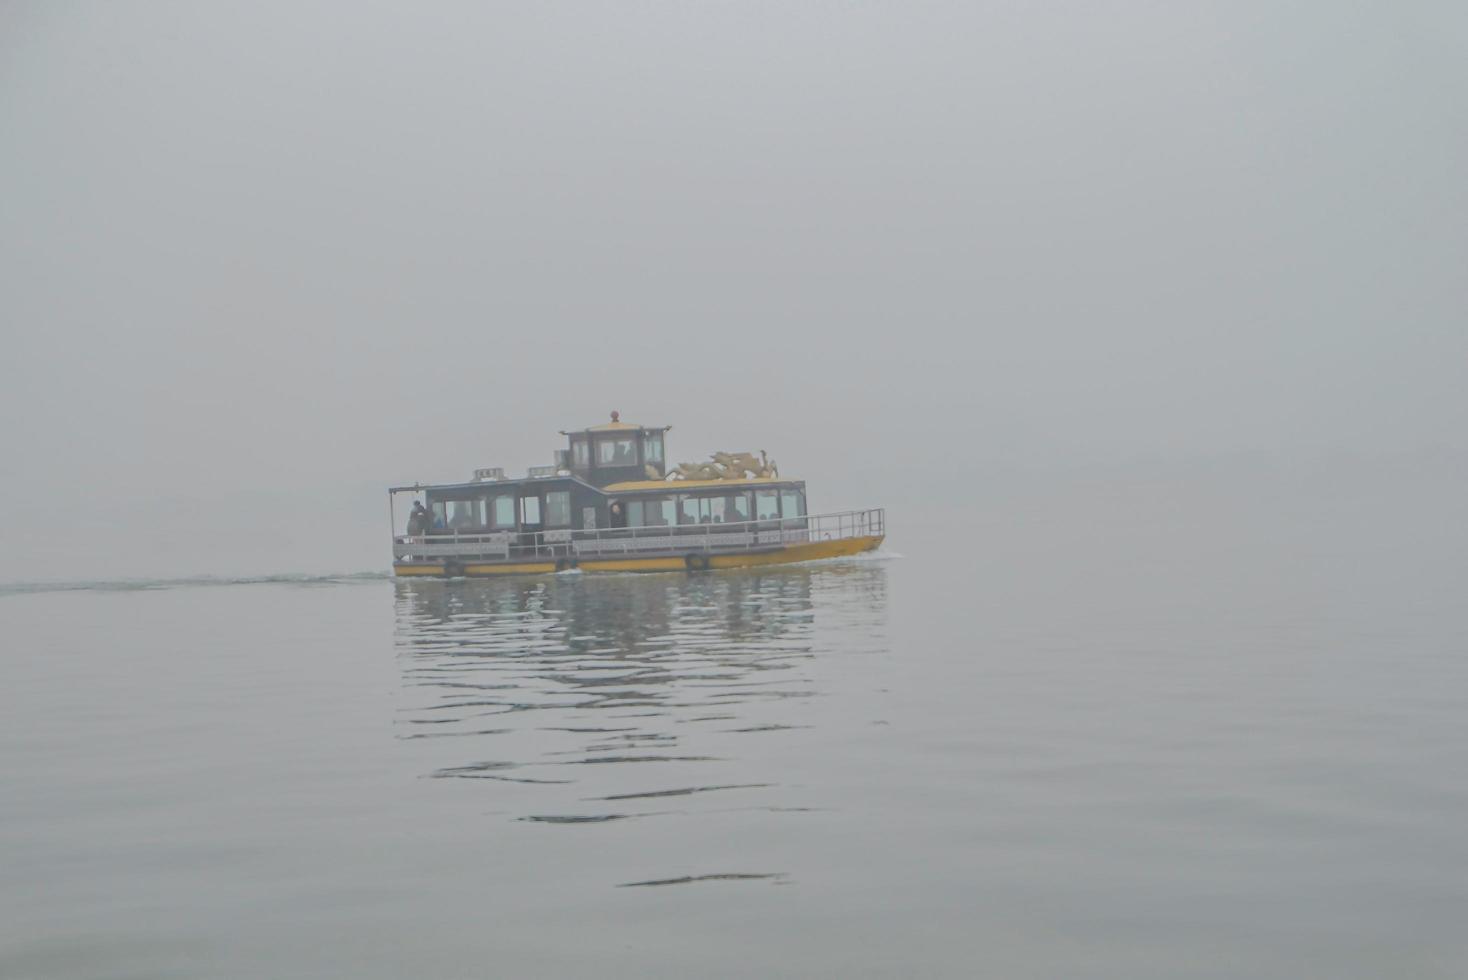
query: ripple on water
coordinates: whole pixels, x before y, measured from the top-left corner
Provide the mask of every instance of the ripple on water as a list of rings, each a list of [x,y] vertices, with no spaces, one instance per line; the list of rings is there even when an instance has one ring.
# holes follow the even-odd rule
[[[811,729],[808,701],[819,694],[820,659],[883,648],[886,574],[880,565],[865,563],[699,576],[551,576],[510,580],[406,581],[397,584],[397,642],[406,685],[400,738],[443,749],[428,775],[440,779],[477,779],[508,819],[565,828],[620,825],[651,815],[690,821],[735,812],[766,815],[765,820],[812,811],[799,780],[790,779],[780,760],[798,756]],[[714,881],[785,880],[784,872],[718,872],[624,882],[626,888]],[[681,810],[651,813],[618,806],[657,799],[678,799]],[[748,805],[732,809],[707,804],[732,794]]]

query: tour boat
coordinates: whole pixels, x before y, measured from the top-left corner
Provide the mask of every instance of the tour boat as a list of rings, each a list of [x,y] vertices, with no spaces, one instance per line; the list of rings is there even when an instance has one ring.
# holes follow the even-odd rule
[[[879,548],[886,534],[883,508],[820,514],[808,514],[805,482],[781,477],[776,464],[763,453],[716,453],[706,462],[665,466],[665,436],[671,426],[651,427],[624,423],[614,411],[610,423],[567,432],[568,448],[556,450],[554,465],[531,467],[524,478],[507,478],[501,468],[478,468],[468,483],[392,487],[389,491],[396,576],[472,577],[566,571],[611,572],[728,569],[850,556]],[[405,529],[397,507],[402,494],[415,497]]]

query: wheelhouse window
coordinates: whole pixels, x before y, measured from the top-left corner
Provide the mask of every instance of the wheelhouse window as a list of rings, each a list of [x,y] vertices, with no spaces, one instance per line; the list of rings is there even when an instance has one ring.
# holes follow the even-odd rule
[[[605,438],[597,441],[597,460],[599,465],[610,466],[630,466],[636,464],[636,457],[635,444],[633,438]]]
[[[541,504],[539,496],[526,496],[520,498],[521,512],[521,525],[541,525]]]
[[[644,433],[643,438],[643,454],[645,463],[661,463],[663,459],[663,434],[659,433]]]
[[[758,491],[755,494],[756,513],[759,521],[779,519],[779,496],[776,490]]]
[[[568,527],[571,522],[571,510],[570,493],[566,491],[555,491],[546,493],[545,508],[546,525],[552,527]]]
[[[791,490],[781,491],[781,513],[784,518],[796,518],[806,516],[805,501],[805,495],[801,490]]]
[[[588,467],[590,459],[589,445],[586,439],[581,438],[572,440],[572,449],[573,463],[576,468],[583,469]]]
[[[446,504],[442,501],[431,503],[432,518],[431,525],[431,529],[435,531],[442,531],[448,529],[448,517]]]
[[[492,526],[496,528],[510,528],[515,526],[515,506],[514,497],[509,495],[501,495],[493,498],[491,505]]]

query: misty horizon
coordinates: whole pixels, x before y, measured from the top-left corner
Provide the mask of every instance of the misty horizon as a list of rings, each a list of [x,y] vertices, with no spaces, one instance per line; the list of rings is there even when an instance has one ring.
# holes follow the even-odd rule
[[[284,547],[271,571],[384,567],[387,486],[465,479],[474,467],[544,464],[566,428],[597,424],[614,408],[630,421],[669,425],[673,457],[764,448],[826,503],[920,507],[911,475],[932,477],[945,506],[962,502],[964,481],[1125,466],[1335,466],[1462,469],[1468,447],[1465,129],[1460,51],[1468,19],[1450,4],[1345,11],[1326,4],[1048,9],[1007,6],[564,5],[345,9],[322,5],[142,5],[8,5],[0,13],[0,294],[7,342],[0,366],[0,489],[8,514],[64,514],[67,520],[11,520],[0,579],[67,577],[89,562],[111,574],[267,570],[261,542],[297,525],[323,530],[320,548]]]

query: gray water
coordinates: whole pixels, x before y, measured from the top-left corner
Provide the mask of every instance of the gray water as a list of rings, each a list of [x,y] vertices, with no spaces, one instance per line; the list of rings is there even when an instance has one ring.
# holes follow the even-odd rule
[[[913,515],[885,557],[745,572],[400,583],[380,577],[33,586],[0,593],[1,803],[0,977],[918,977],[1462,977],[1468,904],[1468,679],[1459,551],[1404,532],[1348,541],[1313,532],[1304,518],[1253,530],[1235,514],[1180,517],[1151,500],[1124,514],[1059,526],[1039,508],[981,527],[972,547],[956,548],[939,515]]]

